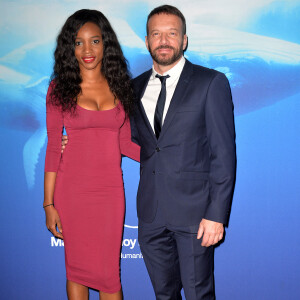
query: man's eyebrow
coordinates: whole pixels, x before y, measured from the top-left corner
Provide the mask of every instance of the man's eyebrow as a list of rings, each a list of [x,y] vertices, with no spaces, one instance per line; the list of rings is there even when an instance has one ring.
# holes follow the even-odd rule
[[[166,30],[172,30],[179,31],[177,28],[169,28]],[[154,29],[150,31],[150,33],[156,31],[161,31],[158,29]]]

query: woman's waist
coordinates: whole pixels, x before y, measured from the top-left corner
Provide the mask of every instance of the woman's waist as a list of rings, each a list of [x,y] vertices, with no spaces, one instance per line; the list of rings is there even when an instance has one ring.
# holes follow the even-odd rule
[[[70,184],[74,185],[103,186],[103,185],[108,186],[123,186],[123,177],[121,168],[109,165],[96,166],[92,168],[83,166],[74,165],[72,166],[61,163],[58,170],[57,175],[57,180]]]
[[[79,172],[87,174],[90,173],[94,174],[99,172],[101,169],[101,172],[113,173],[117,173],[122,174],[121,165],[121,155],[108,157],[103,157],[100,155],[94,155],[93,157],[84,155],[66,155],[61,158],[61,160],[59,165],[59,169],[64,172],[72,173],[73,172]]]
[[[70,139],[67,144],[62,155],[62,160],[70,162],[77,164],[84,163],[91,164],[95,163],[104,164],[120,164],[121,156],[119,141],[109,142],[106,140],[96,140],[98,141],[88,139],[84,140]]]
[[[102,127],[104,128],[96,127],[91,127],[87,128],[80,128],[76,129],[72,128],[66,128],[67,132],[69,141],[73,140],[76,141],[86,141],[86,138],[87,139],[92,142],[92,141],[105,140],[113,140],[118,139],[119,134],[119,130],[110,128],[108,128]]]

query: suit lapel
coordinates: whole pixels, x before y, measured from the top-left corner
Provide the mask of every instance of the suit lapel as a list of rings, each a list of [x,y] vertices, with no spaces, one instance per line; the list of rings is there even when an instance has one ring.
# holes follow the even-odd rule
[[[136,83],[136,93],[138,105],[138,109],[143,119],[145,124],[153,138],[156,142],[156,137],[153,130],[145,111],[144,107],[141,101],[149,81],[150,77],[152,73],[152,69],[150,69],[150,70],[146,72],[142,78]]]
[[[168,110],[165,118],[159,138],[159,140],[161,139],[167,130],[176,112],[183,100],[188,89],[187,88],[191,75],[193,71],[193,67],[191,63],[190,62],[186,60],[185,65],[183,69],[178,82],[175,90]]]

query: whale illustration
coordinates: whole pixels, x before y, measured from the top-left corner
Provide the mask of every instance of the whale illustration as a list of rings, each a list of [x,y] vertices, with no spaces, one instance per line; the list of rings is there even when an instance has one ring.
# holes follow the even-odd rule
[[[35,168],[38,161],[40,152],[46,140],[45,111],[45,92],[50,78],[46,76],[42,77],[36,82],[31,83],[29,76],[12,71],[9,71],[17,78],[19,82],[15,82],[12,80],[7,83],[2,81],[4,71],[7,75],[8,69],[0,65],[0,91],[1,103],[3,108],[0,112],[0,126],[6,127],[19,130],[31,132],[31,135],[23,147],[23,163],[27,184],[29,189],[34,188],[35,178]]]
[[[218,70],[225,73],[231,84],[236,116],[259,109],[296,94],[300,92],[300,45],[282,40],[239,31],[204,25],[194,24],[189,29],[189,46],[184,55],[194,63]],[[54,43],[35,43],[24,44],[0,58],[0,100],[2,109],[0,111],[0,127],[13,128],[17,130],[30,132],[31,136],[24,145],[23,152],[23,161],[26,180],[29,190],[34,187],[36,166],[40,158],[39,156],[46,139],[45,108],[45,97],[51,72]],[[130,63],[131,72],[135,76],[151,67],[152,62],[144,43],[144,37],[134,28],[137,26],[122,19],[116,19],[113,26],[118,29],[118,36],[122,45],[125,55]]]
[[[198,24],[192,24],[188,29],[188,48],[184,56],[194,63],[223,72],[227,77],[231,85],[235,110],[235,115],[243,114],[272,104],[300,92],[300,45],[298,44],[278,39],[221,27]],[[143,42],[144,38],[144,26],[141,31],[141,26],[135,26],[134,21],[130,21],[131,26],[128,30],[124,21],[120,21],[117,28],[121,27],[124,32],[134,31],[141,39],[136,44],[136,49],[132,50],[132,41],[124,34],[120,34],[122,45],[126,46],[125,52],[129,58],[134,55],[134,60],[131,64],[133,68],[134,75],[137,75],[143,71],[140,66],[145,64],[149,69],[152,64]],[[138,68],[138,73],[134,72]]]

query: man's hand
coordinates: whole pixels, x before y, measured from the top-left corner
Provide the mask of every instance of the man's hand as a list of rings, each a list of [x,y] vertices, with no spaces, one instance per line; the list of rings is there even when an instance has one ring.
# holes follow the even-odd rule
[[[62,137],[62,143],[61,152],[62,154],[64,150],[66,145],[67,145],[68,141],[68,136],[64,135]]]
[[[200,223],[198,233],[197,235],[197,239],[199,239],[203,236],[202,242],[201,245],[207,247],[216,244],[223,238],[224,230],[224,225],[221,223],[216,222],[205,219],[201,219],[203,220]]]

